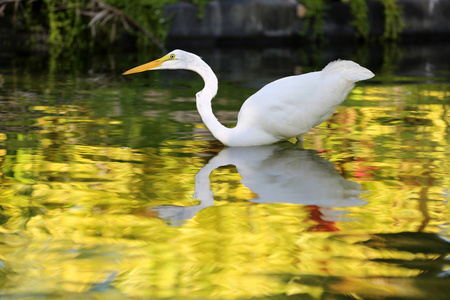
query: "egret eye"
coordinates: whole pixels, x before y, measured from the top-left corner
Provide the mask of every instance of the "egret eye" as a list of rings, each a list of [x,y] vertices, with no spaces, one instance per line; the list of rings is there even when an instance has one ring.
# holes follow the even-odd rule
[[[172,54],[168,57],[171,59],[175,59],[175,54]]]

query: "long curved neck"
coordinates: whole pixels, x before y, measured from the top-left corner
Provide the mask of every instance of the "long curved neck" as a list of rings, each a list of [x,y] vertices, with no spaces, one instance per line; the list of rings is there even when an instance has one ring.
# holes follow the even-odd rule
[[[217,78],[212,70],[206,63],[199,59],[198,65],[191,70],[198,73],[203,79],[205,83],[204,87],[201,91],[196,94],[196,103],[198,111],[204,123],[211,132],[215,138],[222,142],[222,143],[226,144],[230,137],[232,129],[226,127],[219,122],[213,113],[211,101],[217,93],[218,87],[218,82]]]

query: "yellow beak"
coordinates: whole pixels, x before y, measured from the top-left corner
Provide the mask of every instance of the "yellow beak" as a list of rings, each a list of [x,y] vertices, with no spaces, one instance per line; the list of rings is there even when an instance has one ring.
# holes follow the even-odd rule
[[[122,74],[123,75],[127,75],[135,73],[137,73],[153,69],[162,65],[166,60],[171,59],[167,56],[165,56],[161,58],[142,65],[138,66],[127,71]]]

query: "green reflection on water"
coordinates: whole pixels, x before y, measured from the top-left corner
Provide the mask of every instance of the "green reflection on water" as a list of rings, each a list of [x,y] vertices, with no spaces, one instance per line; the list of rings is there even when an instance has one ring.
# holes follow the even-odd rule
[[[0,286],[2,295],[8,297],[63,297],[148,298],[153,297],[227,299],[286,297],[338,298],[353,294],[355,298],[444,298],[449,292],[449,209],[448,205],[449,169],[449,83],[377,84],[360,84],[350,95],[345,105],[330,120],[306,134],[305,150],[300,150],[287,143],[234,155],[212,139],[195,111],[194,94],[202,85],[195,80],[190,88],[176,88],[148,87],[139,82],[96,83],[71,76],[45,84],[45,79],[18,81],[7,77],[0,95],[3,121],[0,136],[1,186]],[[226,123],[232,123],[240,103],[251,91],[224,84],[225,90],[217,99],[217,116]],[[299,194],[298,203],[286,201],[287,189]],[[262,189],[266,184],[272,192],[278,182],[280,190],[270,197]],[[309,179],[314,179],[304,188],[300,184]],[[206,174],[194,177],[201,168]]]

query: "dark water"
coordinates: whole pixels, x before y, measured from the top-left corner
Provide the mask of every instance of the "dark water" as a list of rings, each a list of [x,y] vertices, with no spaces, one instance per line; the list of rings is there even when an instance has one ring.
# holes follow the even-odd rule
[[[450,44],[369,48],[339,47],[312,49],[193,49],[212,66],[219,78],[219,93],[214,102],[215,113],[224,124],[233,124],[242,101],[266,83],[280,77],[321,69],[329,61],[337,58],[352,59],[373,70],[377,77],[358,84],[334,116],[305,135],[304,151],[288,142],[264,147],[225,148],[211,136],[195,110],[195,93],[204,86],[198,75],[184,71],[149,72],[125,78],[119,75],[125,70],[157,57],[153,55],[109,55],[78,59],[58,59],[41,55],[22,56],[3,52],[0,57],[0,240],[0,284],[2,297],[6,299],[64,298],[121,299],[447,299],[450,292],[449,126],[450,118]]]

